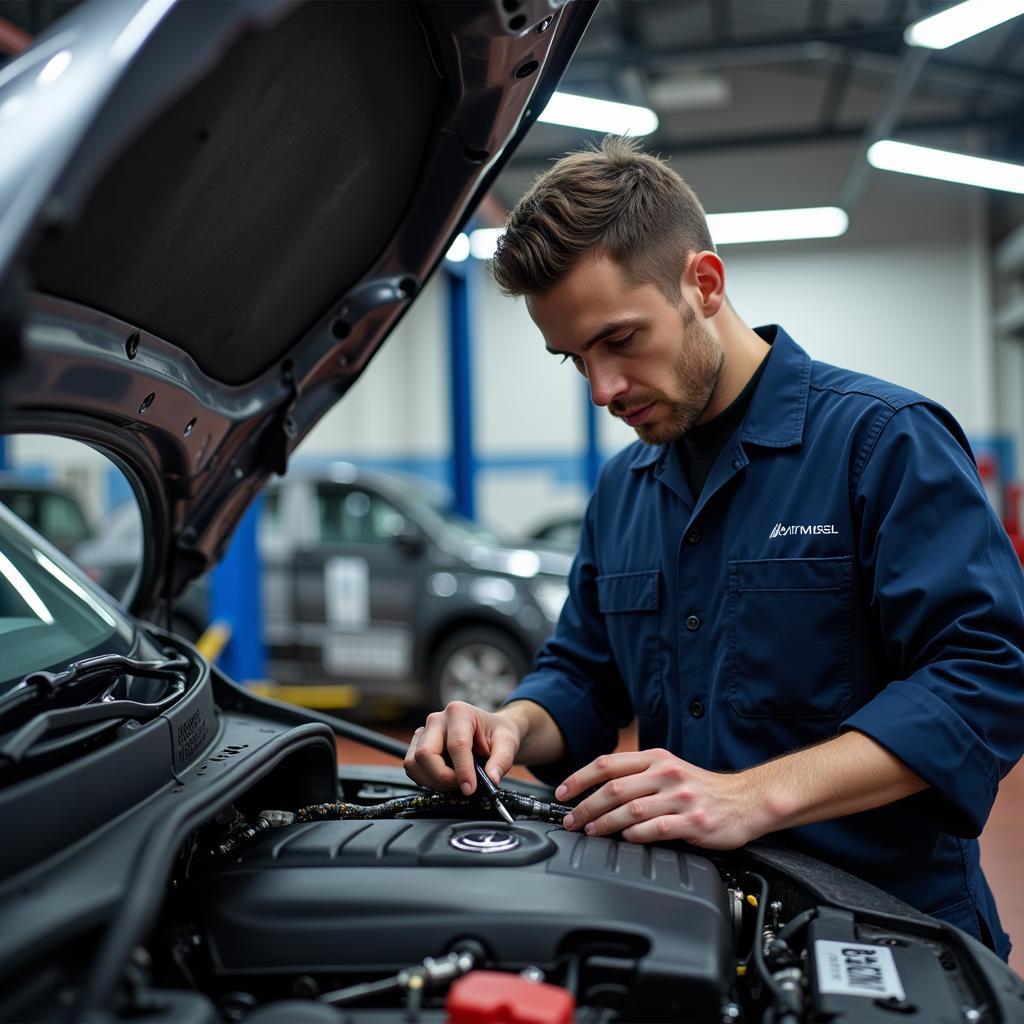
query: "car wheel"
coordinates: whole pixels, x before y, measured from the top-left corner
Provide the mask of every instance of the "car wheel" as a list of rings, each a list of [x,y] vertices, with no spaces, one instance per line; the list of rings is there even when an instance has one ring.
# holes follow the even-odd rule
[[[497,629],[481,626],[459,630],[444,641],[433,658],[430,676],[431,694],[436,708],[442,708],[454,700],[464,701],[486,710],[496,710],[530,668],[530,661],[525,651],[512,637]]]

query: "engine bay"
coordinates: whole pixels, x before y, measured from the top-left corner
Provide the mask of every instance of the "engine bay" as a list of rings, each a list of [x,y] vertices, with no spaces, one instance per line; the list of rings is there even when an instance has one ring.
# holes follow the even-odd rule
[[[976,940],[829,865],[787,849],[760,843],[723,855],[675,843],[647,845],[565,831],[560,825],[567,811],[540,785],[509,780],[495,794],[433,794],[413,785],[399,766],[338,765],[334,736],[343,735],[397,755],[397,742],[354,725],[259,699],[215,673],[198,679],[166,716],[3,794],[5,819],[30,824],[3,851],[9,875],[0,887],[0,1020],[176,1021],[192,1024],[442,1024],[615,1024],[641,1021],[801,1024],[911,1020],[940,1024],[994,1024],[1024,1019],[1024,982]],[[495,797],[513,820],[502,820]]]
[[[466,804],[460,797],[432,799],[384,770],[377,782],[342,774],[343,804],[244,813],[236,806],[191,838],[183,849],[160,923],[146,947],[153,955],[152,981],[162,989],[188,985],[214,1001],[219,1020],[263,1023],[273,1020],[451,1022],[643,1021],[720,1022],[887,1021],[908,1017],[939,1024],[1002,1019],[986,1010],[977,978],[951,947],[913,921],[886,921],[822,903],[768,863],[754,867],[736,855],[708,857],[682,844],[648,846],[566,832],[557,823],[521,817],[508,826],[482,798],[453,815],[451,804]],[[345,817],[323,819],[335,805]]]

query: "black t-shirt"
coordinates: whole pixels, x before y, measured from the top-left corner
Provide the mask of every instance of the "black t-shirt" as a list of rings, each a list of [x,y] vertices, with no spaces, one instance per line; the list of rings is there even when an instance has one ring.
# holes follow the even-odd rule
[[[765,369],[771,353],[771,348],[742,391],[728,407],[710,421],[693,427],[677,442],[685,475],[695,501],[698,499],[720,451],[742,420]]]

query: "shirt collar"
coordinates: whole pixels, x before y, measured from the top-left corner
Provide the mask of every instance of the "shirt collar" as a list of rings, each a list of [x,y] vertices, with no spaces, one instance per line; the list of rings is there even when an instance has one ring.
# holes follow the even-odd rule
[[[780,325],[768,325],[755,328],[756,333],[772,347],[772,353],[752,399],[741,427],[740,440],[765,447],[783,448],[801,444],[806,413],[812,364],[809,356]],[[668,446],[639,444],[629,464],[631,469],[638,470],[653,466],[666,453]]]

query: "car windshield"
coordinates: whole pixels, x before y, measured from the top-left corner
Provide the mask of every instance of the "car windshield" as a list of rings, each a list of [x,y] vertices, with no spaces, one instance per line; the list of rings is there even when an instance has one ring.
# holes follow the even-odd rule
[[[97,653],[126,653],[130,650],[132,632],[129,623],[103,600],[52,547],[31,533],[4,505],[0,504],[0,632],[4,654],[0,670],[0,694],[14,687],[28,672],[60,666],[71,660]]]
[[[508,539],[499,536],[475,522],[466,518],[451,508],[451,495],[441,487],[434,488],[396,476],[391,479],[390,484],[401,492],[406,501],[421,513],[426,511],[428,515],[441,521],[463,540],[469,540],[494,545],[502,545],[508,543]]]

